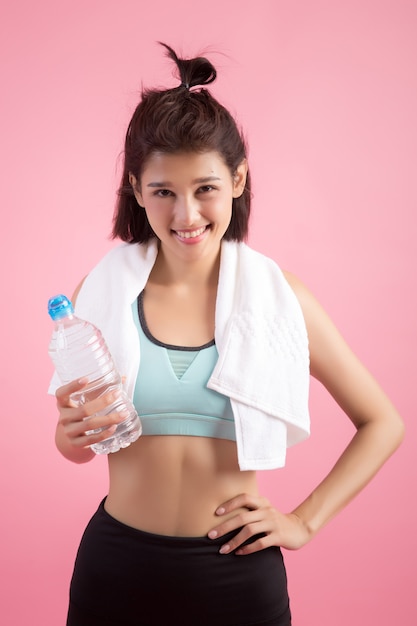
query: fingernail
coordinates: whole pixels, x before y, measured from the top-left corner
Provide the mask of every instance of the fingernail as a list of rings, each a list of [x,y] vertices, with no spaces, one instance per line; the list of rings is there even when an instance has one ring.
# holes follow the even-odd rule
[[[230,550],[230,546],[231,545],[227,544],[223,546],[219,549],[220,554],[225,554],[229,552]]]
[[[220,507],[216,510],[216,514],[219,515],[221,515],[225,513],[225,511],[224,507]]]
[[[218,536],[218,532],[214,530],[213,530],[208,533],[208,537],[212,539],[216,538]]]

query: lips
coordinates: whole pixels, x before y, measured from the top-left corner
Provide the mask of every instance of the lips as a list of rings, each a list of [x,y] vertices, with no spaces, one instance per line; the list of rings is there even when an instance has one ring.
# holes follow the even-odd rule
[[[174,231],[177,236],[184,239],[189,239],[196,238],[203,234],[208,227],[207,225],[194,230],[182,231],[176,230],[178,231]]]

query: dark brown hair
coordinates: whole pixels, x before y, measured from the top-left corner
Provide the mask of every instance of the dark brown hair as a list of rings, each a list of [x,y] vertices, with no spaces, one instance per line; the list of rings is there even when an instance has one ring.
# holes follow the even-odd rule
[[[203,86],[213,82],[216,77],[216,69],[206,58],[179,59],[173,49],[165,44],[161,44],[167,49],[167,54],[175,63],[179,72],[181,83],[178,87],[166,90],[145,90],[128,126],[125,140],[123,170],[113,222],[112,236],[127,242],[144,243],[155,235],[147,219],[145,210],[138,205],[128,178],[131,172],[139,182],[147,159],[154,153],[199,152],[218,151],[233,176],[240,164],[247,156],[245,141],[232,116]],[[247,237],[251,196],[249,171],[243,195],[233,199],[231,221],[223,239],[242,241]]]

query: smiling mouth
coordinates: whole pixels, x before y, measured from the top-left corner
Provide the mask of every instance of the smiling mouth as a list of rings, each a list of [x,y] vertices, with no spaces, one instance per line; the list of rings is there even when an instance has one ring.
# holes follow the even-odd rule
[[[203,234],[209,227],[210,226],[206,225],[198,229],[187,231],[174,231],[176,235],[180,237],[180,238],[187,239],[195,238]]]

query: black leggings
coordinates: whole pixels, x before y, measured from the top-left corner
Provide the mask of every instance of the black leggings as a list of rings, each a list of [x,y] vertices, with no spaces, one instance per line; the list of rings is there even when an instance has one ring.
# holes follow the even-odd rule
[[[290,626],[291,622],[285,569],[280,549],[273,547],[245,556],[219,554],[219,547],[227,541],[227,536],[214,540],[203,537],[173,537],[153,534],[134,529],[116,520],[105,511],[103,501],[86,528],[77,555],[71,586],[67,626]]]

